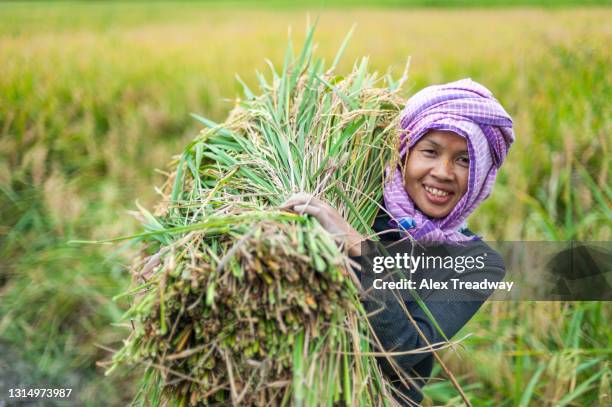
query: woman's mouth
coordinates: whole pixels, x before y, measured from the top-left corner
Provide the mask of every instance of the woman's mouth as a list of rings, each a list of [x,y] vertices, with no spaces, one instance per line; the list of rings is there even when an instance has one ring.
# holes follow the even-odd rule
[[[446,191],[433,187],[422,184],[426,192],[426,197],[431,203],[439,205],[448,203],[452,198],[453,192]]]

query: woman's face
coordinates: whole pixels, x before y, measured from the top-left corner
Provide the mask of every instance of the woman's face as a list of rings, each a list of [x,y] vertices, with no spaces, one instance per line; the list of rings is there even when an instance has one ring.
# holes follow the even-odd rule
[[[422,138],[411,148],[405,165],[404,176],[404,184],[406,191],[420,211],[432,218],[443,218],[449,214],[467,190],[469,171],[469,157],[466,140],[454,132],[433,130]]]

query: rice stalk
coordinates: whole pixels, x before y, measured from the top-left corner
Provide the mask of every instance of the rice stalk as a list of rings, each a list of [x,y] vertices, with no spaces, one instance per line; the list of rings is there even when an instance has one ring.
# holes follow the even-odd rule
[[[115,353],[109,373],[123,365],[137,364],[146,368],[135,403],[143,405],[152,402],[176,405],[217,404],[250,405],[389,405],[392,392],[373,357],[373,343],[346,250],[312,218],[280,211],[279,207],[293,192],[308,191],[332,204],[361,234],[369,235],[381,198],[385,167],[396,158],[397,118],[404,101],[398,94],[407,72],[397,81],[368,72],[367,59],[359,61],[345,77],[333,70],[342,53],[338,53],[331,68],[314,56],[313,29],[309,30],[302,52],[296,58],[289,43],[282,71],[276,72],[272,65],[271,80],[258,73],[261,94],[257,95],[243,83],[245,100],[239,100],[225,122],[218,124],[197,115],[193,117],[206,126],[173,163],[173,170],[161,191],[164,197],[153,214],[141,209],[145,223],[143,233],[127,237],[141,243],[141,256],[133,262],[133,287],[127,294],[134,299],[124,318],[133,320],[134,328],[120,350]]]

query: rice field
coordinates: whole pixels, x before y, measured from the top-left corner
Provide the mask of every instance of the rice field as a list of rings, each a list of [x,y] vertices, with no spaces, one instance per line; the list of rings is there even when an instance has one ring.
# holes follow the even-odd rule
[[[266,57],[276,66],[281,65],[289,34],[296,45],[304,41],[307,20],[317,21],[316,53],[331,61],[346,33],[355,25],[353,37],[337,70],[348,73],[357,57],[368,56],[371,69],[398,74],[411,56],[410,76],[402,94],[407,97],[425,85],[470,77],[488,86],[515,118],[517,139],[501,172],[493,194],[468,220],[471,229],[491,240],[610,240],[610,114],[611,7],[426,9],[350,7],[340,3],[334,7],[269,7],[184,4],[0,4],[0,303],[0,339],[32,367],[31,383],[72,383],[80,405],[98,405],[101,398],[118,406],[133,398],[138,370],[118,372],[106,378],[96,362],[110,358],[108,348],[118,348],[126,333],[121,316],[128,306],[124,299],[112,300],[130,284],[127,266],[136,250],[129,245],[69,246],[70,239],[99,239],[139,232],[138,222],[129,214],[140,205],[151,209],[160,198],[153,187],[165,179],[169,161],[197,134],[201,126],[188,115],[193,112],[222,122],[243,90],[236,73],[253,89],[257,89],[256,71],[267,73]],[[474,405],[516,406],[545,405],[575,406],[610,405],[611,306],[607,302],[487,303],[457,337],[472,334],[458,349],[442,354]],[[462,405],[460,396],[437,367],[423,405]]]

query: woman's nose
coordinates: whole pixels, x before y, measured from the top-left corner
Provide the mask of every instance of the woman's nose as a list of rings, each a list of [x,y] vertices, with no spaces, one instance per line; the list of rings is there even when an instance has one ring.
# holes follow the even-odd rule
[[[441,179],[451,179],[453,174],[453,167],[450,159],[439,159],[435,164],[431,172],[434,177]]]

